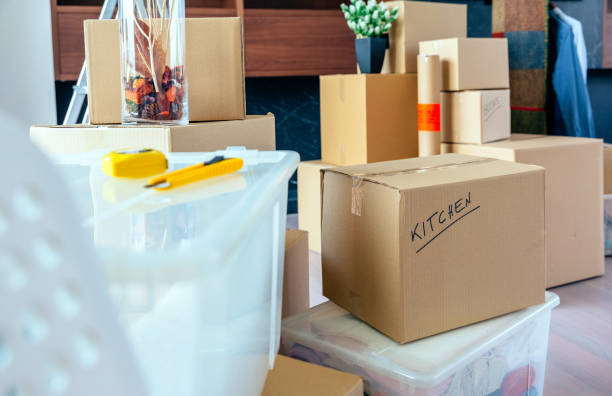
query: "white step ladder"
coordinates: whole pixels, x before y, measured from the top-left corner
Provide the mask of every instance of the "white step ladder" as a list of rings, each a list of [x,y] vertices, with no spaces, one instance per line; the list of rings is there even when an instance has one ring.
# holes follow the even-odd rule
[[[74,124],[78,123],[79,116],[82,110],[87,92],[86,62],[84,61],[83,65],[78,78],[77,83],[73,88],[73,94],[65,117],[62,125]],[[100,20],[107,19],[112,19],[115,8],[116,10],[118,0],[105,0],[99,18]],[[89,106],[87,106],[81,122],[85,124],[89,123]]]

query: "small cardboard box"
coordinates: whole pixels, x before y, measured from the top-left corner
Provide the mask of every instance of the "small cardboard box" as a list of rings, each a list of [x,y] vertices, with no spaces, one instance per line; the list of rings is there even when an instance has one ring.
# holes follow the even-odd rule
[[[338,165],[351,165],[414,157],[418,156],[417,111],[417,82],[416,73],[410,74],[365,74],[320,76],[321,133],[322,161]]]
[[[304,161],[299,164],[297,174],[298,186],[298,216],[299,228],[308,231],[309,249],[321,253],[321,170],[328,168],[335,167],[335,165],[325,163],[319,160],[314,161]]]
[[[510,90],[504,89],[502,90],[478,90],[451,92],[441,92],[442,120],[442,133],[441,138],[443,142],[462,143],[474,143],[479,144],[510,138]]]
[[[510,139],[481,145],[471,144],[442,144],[442,151],[488,157],[542,166],[546,169],[546,282],[548,288],[604,274],[604,268],[602,180],[602,141],[598,139],[518,134],[512,134]]]
[[[388,69],[384,68],[382,72],[395,73],[417,73],[416,61],[419,49],[417,45],[420,41],[467,36],[467,4],[450,4],[416,1],[393,1],[385,3],[389,9],[399,7],[398,19],[392,25],[389,34]]]
[[[422,338],[544,302],[545,295],[544,200],[544,169],[537,166],[463,155],[441,155],[429,157],[323,170],[322,255],[324,295],[337,304],[396,341],[402,343]]]
[[[442,40],[424,41],[419,42],[419,49],[421,54],[430,55],[439,55],[442,69],[442,90],[453,91],[487,89],[510,89],[509,81],[508,44],[506,38],[451,38]]]
[[[201,121],[234,120],[245,118],[245,102],[242,27],[240,18],[234,17],[222,18],[187,18],[185,23],[186,37],[186,58],[185,67],[188,84],[189,121]],[[121,124],[120,25],[119,20],[85,20],[84,25],[90,123],[95,124]]]
[[[275,118],[271,113],[265,116],[248,116],[244,120],[209,122],[194,123],[183,126],[157,125],[109,125],[105,126],[87,125],[52,126],[39,126],[35,125],[30,128],[30,139],[43,151],[50,155],[55,155],[80,153],[98,149],[105,149],[112,150],[145,147],[159,150],[163,152],[197,152],[222,150],[229,146],[243,146],[248,149],[269,150],[275,150]]]
[[[604,152],[603,150],[604,159],[604,194],[612,194],[612,144],[603,144]]]
[[[284,268],[283,289],[282,318],[286,317],[307,311],[310,307],[309,300],[309,262],[308,233],[304,231],[292,229],[286,230],[285,245]]]
[[[262,396],[363,396],[364,392],[362,379],[358,376],[346,373],[333,369],[278,355],[275,361],[274,369],[268,372]]]

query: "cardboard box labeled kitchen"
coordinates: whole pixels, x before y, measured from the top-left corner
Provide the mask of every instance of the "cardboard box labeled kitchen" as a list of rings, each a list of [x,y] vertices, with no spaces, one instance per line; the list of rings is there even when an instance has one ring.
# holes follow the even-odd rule
[[[309,246],[310,250],[321,253],[321,170],[328,168],[335,167],[335,165],[325,163],[319,160],[301,162],[298,168],[298,214],[299,228],[308,232]]]
[[[519,134],[512,134],[510,139],[481,145],[469,144],[442,144],[442,152],[450,152],[488,157],[542,166],[546,169],[546,283],[548,288],[604,274],[603,238],[602,165],[602,141],[597,139]]]
[[[269,371],[262,394],[263,396],[363,396],[363,380],[358,376],[342,372],[337,370],[278,355],[275,360],[274,369]]]
[[[419,50],[421,54],[432,55],[436,54],[440,56],[442,71],[442,89],[448,91],[491,89],[509,89],[508,43],[506,38],[450,38],[441,40],[423,41],[419,42]]]
[[[442,155],[429,157],[323,170],[322,255],[324,296],[401,344],[544,302],[544,232],[544,169],[537,166],[463,155]]]
[[[304,231],[292,229],[286,229],[283,286],[282,317],[288,317],[308,310],[310,306],[309,301],[309,262],[308,233]]]
[[[418,156],[418,143],[416,111],[417,105],[417,84],[416,74],[365,74],[320,76],[321,137],[322,158],[324,162],[340,165],[351,165],[413,157]]]
[[[382,72],[391,73],[417,73],[416,59],[419,50],[418,45],[420,41],[467,36],[467,4],[450,4],[416,1],[393,1],[385,3],[389,9],[399,7],[398,19],[392,25],[389,34],[388,68],[384,68]]]
[[[50,155],[56,155],[78,153],[99,149],[113,150],[145,147],[159,150],[163,152],[200,152],[222,150],[230,146],[243,146],[248,149],[269,150],[275,150],[275,118],[271,113],[265,116],[248,116],[243,120],[193,123],[185,126],[155,125],[109,125],[105,126],[85,125],[55,126],[31,126],[30,131],[30,138],[41,150]]]
[[[187,18],[185,23],[186,35],[186,62],[185,66],[188,84],[189,121],[198,121],[236,120],[245,118],[244,72],[242,32],[240,18]],[[84,25],[90,123],[95,124],[121,124],[120,30],[119,20],[85,20]]]
[[[441,92],[442,120],[442,134],[441,138],[443,142],[464,143],[475,143],[479,144],[510,138],[510,89],[502,90],[476,90],[453,92]]]

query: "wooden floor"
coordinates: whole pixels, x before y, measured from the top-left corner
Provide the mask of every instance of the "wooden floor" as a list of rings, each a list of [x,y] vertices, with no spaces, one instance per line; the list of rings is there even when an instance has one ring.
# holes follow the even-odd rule
[[[552,313],[545,387],[545,395],[560,396],[588,396],[595,395],[608,396],[612,395],[612,258],[607,258],[606,263],[606,275],[604,276],[552,289],[560,297],[561,303]]]
[[[544,395],[549,396],[612,396],[612,257],[606,260],[606,276],[600,277],[552,289],[560,298],[561,304],[552,311],[547,368]],[[327,300],[322,296],[321,273],[321,259],[319,254],[310,252],[311,307]],[[297,220],[295,216],[289,216],[287,222],[289,228],[297,228]]]

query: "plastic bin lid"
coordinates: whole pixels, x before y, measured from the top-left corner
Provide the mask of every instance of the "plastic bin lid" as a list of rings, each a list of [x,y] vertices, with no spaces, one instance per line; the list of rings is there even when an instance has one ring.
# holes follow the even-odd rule
[[[552,309],[559,304],[559,296],[547,291],[545,303],[527,308],[522,310],[403,345],[397,343],[331,302],[326,302],[304,313],[283,320],[282,329],[282,337],[300,343],[324,353],[332,353],[353,363],[381,372],[392,374],[402,381],[421,386],[432,386],[437,384],[463,365],[468,363],[492,348],[513,331],[539,315],[549,314]]]
[[[166,155],[171,170],[210,160],[215,156],[238,157],[244,159],[244,166],[239,172],[199,182],[164,192],[143,188],[149,178],[137,179],[122,179],[109,177],[102,172],[101,159],[108,151],[99,150],[82,154],[58,156],[53,158],[68,185],[83,221],[84,232],[91,233],[98,254],[104,263],[129,262],[133,265],[163,265],[221,263],[239,242],[248,237],[251,225],[255,223],[264,210],[275,203],[297,167],[299,160],[297,153],[286,151],[266,152],[234,148],[228,150],[206,153],[171,153]]]

